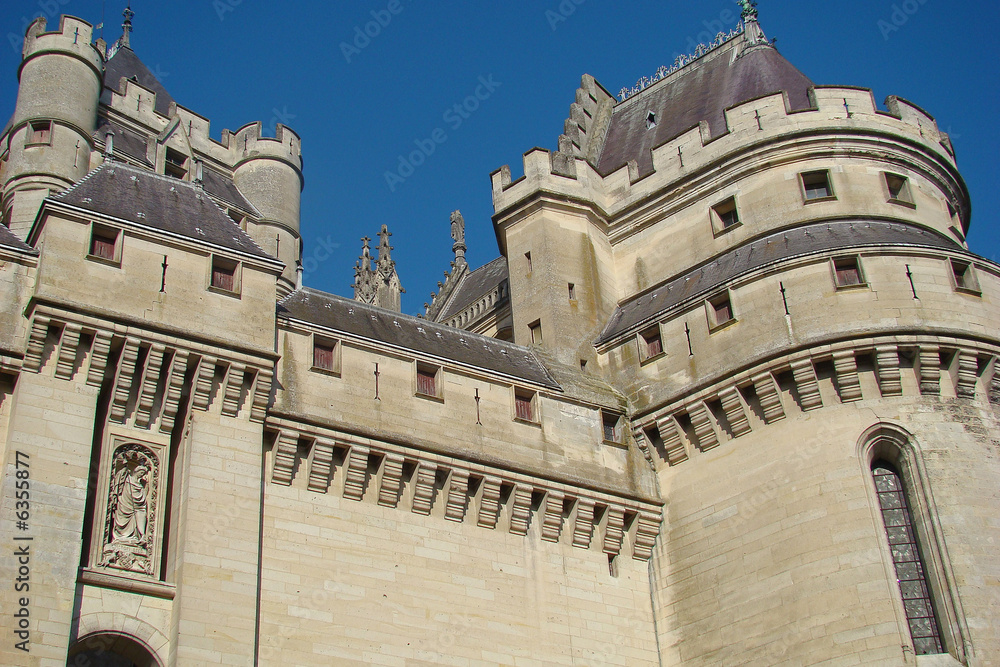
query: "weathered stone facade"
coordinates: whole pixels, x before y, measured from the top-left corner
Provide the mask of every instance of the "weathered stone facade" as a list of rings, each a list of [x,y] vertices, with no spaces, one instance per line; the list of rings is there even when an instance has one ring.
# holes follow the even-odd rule
[[[1,592],[2,664],[519,665],[1000,664],[1000,526],[1000,366],[1000,266],[970,253],[965,242],[971,207],[948,137],[920,107],[893,97],[882,112],[866,90],[815,86],[772,49],[747,2],[742,27],[618,100],[585,75],[555,152],[531,150],[519,180],[505,166],[492,175],[499,259],[473,271],[465,262],[465,221],[457,211],[450,218],[455,260],[422,319],[398,313],[401,287],[384,227],[377,261],[364,249],[352,301],[305,287],[299,279],[301,140],[286,126],[263,138],[259,122],[210,140],[207,120],[175,103],[122,39],[109,50],[82,20],[65,16],[53,32],[37,20],[27,32],[17,108],[0,141],[0,300],[0,446],[3,549],[28,548],[30,585]],[[0,579],[16,582],[24,562],[3,556]],[[896,476],[876,484],[873,465]]]

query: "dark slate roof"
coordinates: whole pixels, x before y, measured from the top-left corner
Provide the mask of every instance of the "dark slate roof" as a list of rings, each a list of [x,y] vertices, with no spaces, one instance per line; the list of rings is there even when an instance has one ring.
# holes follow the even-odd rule
[[[109,129],[114,132],[113,144],[116,153],[121,153],[137,160],[146,165],[153,167],[147,157],[147,141],[142,135],[101,117],[96,131],[92,135],[94,139],[104,142]]]
[[[246,199],[231,179],[205,166],[202,172],[204,190],[213,196],[223,201],[236,206],[248,212],[257,213],[257,209]]]
[[[119,163],[115,162],[101,165],[68,190],[49,199],[143,226],[172,233],[198,241],[264,259],[272,259],[217,205],[199,188],[189,183]]]
[[[932,231],[898,223],[856,221],[820,223],[775,233],[725,253],[709,263],[656,287],[618,307],[595,345],[602,345],[638,326],[657,319],[673,308],[695,298],[706,298],[721,285],[767,265],[784,260],[838,249],[895,246],[917,246],[956,250],[964,250],[959,244]]]
[[[0,224],[0,246],[16,250],[23,253],[37,255],[38,251],[25,243],[13,233],[4,225]]]
[[[772,47],[754,47],[732,62],[733,49],[741,48],[745,38],[741,35],[615,107],[598,164],[598,171],[605,176],[624,166],[631,160],[637,160],[641,176],[650,173],[653,168],[651,150],[698,125],[700,121],[708,121],[712,138],[724,134],[727,130],[724,114],[725,109],[762,96],[783,91],[787,93],[792,111],[811,107],[808,92],[813,83]],[[656,113],[657,125],[650,129],[645,128],[649,111]]]
[[[543,365],[531,350],[510,343],[479,335],[308,288],[302,288],[292,293],[278,304],[278,316],[302,321],[326,328],[444,359],[450,360],[535,384],[558,389],[558,385]]]
[[[173,98],[159,81],[131,49],[127,47],[121,47],[105,65],[101,103],[110,104],[110,91],[120,92],[120,81],[122,77],[130,79],[134,78],[142,86],[156,93],[155,110],[164,116],[168,116],[170,104],[174,102]]]
[[[457,314],[509,278],[507,261],[504,257],[500,257],[466,275],[456,289],[445,309],[438,317],[438,321],[443,321]]]

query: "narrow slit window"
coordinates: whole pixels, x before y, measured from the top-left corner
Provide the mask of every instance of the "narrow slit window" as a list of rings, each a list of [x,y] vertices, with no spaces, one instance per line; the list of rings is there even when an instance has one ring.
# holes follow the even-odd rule
[[[821,170],[802,174],[802,180],[806,201],[814,201],[833,197],[833,192],[830,181],[829,171]]]
[[[569,300],[574,301],[576,300],[576,288],[574,283],[568,283],[568,292]]]
[[[912,640],[917,655],[928,655],[945,653],[934,604],[903,481],[896,469],[886,461],[876,460],[872,465],[872,474],[897,577],[899,587]]]
[[[533,266],[532,261],[531,252],[526,252],[524,256],[526,261],[526,271],[528,274],[532,273]]]
[[[845,288],[861,286],[865,284],[861,268],[860,261],[857,257],[848,257],[844,258],[839,258],[834,260],[834,269],[836,284],[837,288]]]

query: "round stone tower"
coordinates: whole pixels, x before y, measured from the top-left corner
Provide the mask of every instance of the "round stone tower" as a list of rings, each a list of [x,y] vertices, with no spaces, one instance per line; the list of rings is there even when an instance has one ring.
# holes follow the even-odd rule
[[[301,193],[304,183],[302,172],[301,141],[297,134],[285,125],[277,124],[276,138],[262,137],[260,121],[241,128],[232,138],[237,155],[233,173],[234,182],[260,213],[260,222],[248,230],[261,247],[285,263],[285,268],[278,282],[278,299],[282,298],[296,288],[298,267],[301,259],[300,212]]]
[[[6,194],[2,203],[5,219],[16,234],[24,237],[33,221],[41,202],[50,192],[63,190],[87,174],[92,134],[95,130],[102,77],[103,58],[99,49],[91,43],[93,26],[80,19],[64,15],[57,31],[45,32],[45,18],[37,18],[27,29],[19,75],[19,88],[15,112],[4,140],[9,151],[8,162],[4,171],[3,190]]]

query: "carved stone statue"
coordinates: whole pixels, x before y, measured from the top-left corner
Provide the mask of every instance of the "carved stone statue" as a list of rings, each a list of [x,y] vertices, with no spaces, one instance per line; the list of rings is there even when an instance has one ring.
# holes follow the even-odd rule
[[[450,218],[451,222],[451,236],[456,244],[465,244],[465,222],[461,212],[456,210],[452,213]]]
[[[114,455],[109,483],[109,490],[101,565],[118,569],[150,575],[154,575],[152,553],[155,522],[157,480],[159,471],[157,457],[148,449],[136,443],[119,448]]]

